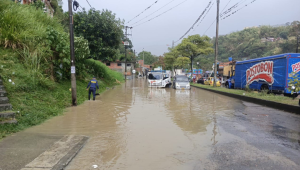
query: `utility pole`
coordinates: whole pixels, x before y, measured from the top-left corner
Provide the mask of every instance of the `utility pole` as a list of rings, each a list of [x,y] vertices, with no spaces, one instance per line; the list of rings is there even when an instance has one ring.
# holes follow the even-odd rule
[[[73,26],[73,22],[72,5],[72,0],[68,0],[69,16],[69,20],[70,40],[70,46],[71,64],[71,83],[72,101],[72,106],[77,106],[76,86],[76,82],[75,67],[74,46],[74,39]]]
[[[174,47],[174,39],[172,42],[172,50]]]
[[[214,82],[213,86],[216,87],[216,81],[217,67],[217,63],[218,47],[218,39],[219,23],[219,6],[220,0],[217,0],[217,14],[216,18],[217,16],[216,21],[217,21],[216,26],[216,34],[215,49],[215,56],[214,71]]]
[[[298,53],[299,43],[299,34],[297,37],[297,42],[296,53]]]
[[[144,47],[143,50],[143,68],[144,66],[144,61],[145,63],[144,58]]]
[[[127,79],[127,47],[129,44],[130,43],[126,41],[124,42],[125,50],[125,82]],[[129,34],[127,34],[127,30],[128,28],[132,29],[132,27],[125,26],[125,38],[127,41],[127,35],[131,35]]]

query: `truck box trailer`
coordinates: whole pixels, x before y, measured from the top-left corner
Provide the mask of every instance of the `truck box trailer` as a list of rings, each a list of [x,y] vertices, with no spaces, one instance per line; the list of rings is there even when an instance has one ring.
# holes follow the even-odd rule
[[[247,85],[250,89],[257,90],[262,90],[266,89],[274,93],[282,93],[286,95],[290,95],[292,91],[288,90],[289,85],[289,81],[292,72],[297,73],[300,71],[300,53],[286,53],[288,54],[283,54],[248,60],[244,61],[236,62],[235,71],[235,76],[233,77],[234,81],[234,88],[241,89],[245,89]]]

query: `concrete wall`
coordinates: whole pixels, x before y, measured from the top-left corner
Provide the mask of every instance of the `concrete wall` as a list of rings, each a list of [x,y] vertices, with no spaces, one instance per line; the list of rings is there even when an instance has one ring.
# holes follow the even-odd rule
[[[106,65],[108,67],[113,70],[120,72],[125,75],[125,67],[125,63],[121,62],[123,63],[117,62],[110,62],[110,66]],[[126,75],[131,75],[132,71],[134,68],[134,63],[128,63],[127,64],[127,65],[131,64],[129,65],[131,66],[127,66],[127,73]],[[121,66],[118,66],[118,64],[121,64]],[[103,64],[109,63],[107,62]]]

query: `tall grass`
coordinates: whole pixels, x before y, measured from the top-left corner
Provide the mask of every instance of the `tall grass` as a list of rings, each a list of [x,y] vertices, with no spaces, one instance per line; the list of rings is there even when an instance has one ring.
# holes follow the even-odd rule
[[[35,67],[26,67],[24,62],[17,57],[19,54],[10,49],[5,49],[0,47],[0,74],[5,86],[6,90],[8,93],[9,100],[13,107],[13,111],[19,111],[16,116],[18,123],[17,125],[0,125],[0,139],[10,134],[41,123],[54,116],[62,114],[65,108],[71,106],[71,90],[70,92],[71,85],[70,81],[63,81],[56,83],[48,79],[34,78],[32,74],[42,74],[39,68]],[[92,75],[88,74],[84,79],[77,79],[77,103],[80,104],[87,100],[88,92],[87,94],[86,87],[88,82],[93,75],[101,75],[100,92],[105,91],[107,86],[111,86],[116,85],[116,79],[122,81],[123,79],[122,74],[111,70],[99,61],[88,60],[89,64],[93,63],[95,64],[90,66],[94,71]],[[37,62],[38,58],[30,57],[31,60],[25,59],[26,62]],[[7,81],[11,78],[12,82]]]
[[[55,18],[51,18],[41,10],[37,10],[35,7],[28,5],[23,5],[15,3],[10,0],[0,0],[0,44],[14,49],[17,48],[27,47],[32,48],[37,47],[38,44],[47,42],[45,40],[47,35],[46,30],[47,27],[52,27],[59,31],[63,32],[63,28]]]
[[[122,81],[123,81],[124,78],[122,74],[119,72],[114,71],[107,67],[106,65],[99,61],[91,59],[87,59],[89,60],[85,60],[85,64],[88,70],[88,73],[95,76],[107,81],[107,83],[113,83],[117,81],[115,80]]]

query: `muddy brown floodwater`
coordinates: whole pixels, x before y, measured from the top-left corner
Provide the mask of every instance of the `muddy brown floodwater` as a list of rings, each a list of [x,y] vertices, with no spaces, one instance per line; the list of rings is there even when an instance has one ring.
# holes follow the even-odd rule
[[[263,107],[195,88],[188,90],[176,90],[169,88],[148,88],[145,79],[129,80],[124,84],[111,89],[96,97],[96,101],[87,101],[80,106],[69,108],[63,116],[56,117],[39,126],[29,129],[27,133],[39,133],[45,135],[84,135],[89,137],[88,142],[68,166],[66,170],[77,170],[94,169],[92,165],[97,165],[97,169],[114,170],[118,169],[131,170],[150,170],[215,169],[299,169],[300,156],[299,151],[299,129],[299,116]]]

